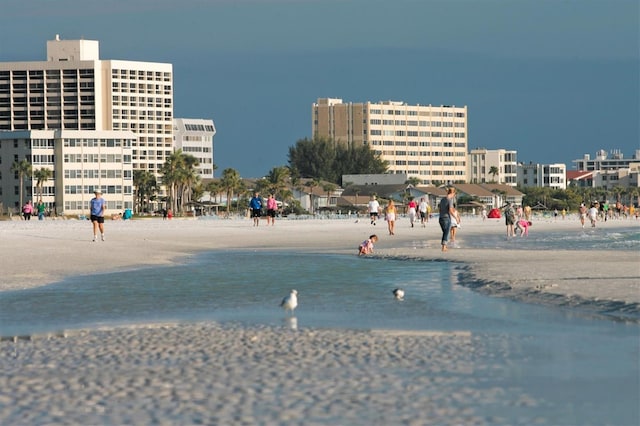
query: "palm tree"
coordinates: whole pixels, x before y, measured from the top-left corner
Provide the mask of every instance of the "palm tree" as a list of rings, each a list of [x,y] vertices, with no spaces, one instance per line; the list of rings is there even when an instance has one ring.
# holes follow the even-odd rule
[[[231,213],[230,212],[230,207],[234,192],[239,191],[242,187],[242,183],[240,175],[238,171],[232,168],[228,168],[223,170],[221,179],[220,180],[220,188],[225,191],[227,199],[227,214]]]
[[[414,187],[420,185],[422,181],[419,178],[415,177],[409,177],[405,183],[406,184],[408,184],[414,186]]]
[[[38,169],[33,172],[33,176],[37,181],[37,186],[39,197],[38,201],[42,203],[43,186],[46,181],[52,177],[53,173],[51,169],[46,168],[42,168]]]
[[[209,182],[205,186],[204,190],[209,193],[210,197],[213,201],[214,203],[217,202],[217,198],[219,194],[221,191],[221,187],[220,180],[213,180]]]
[[[305,184],[305,186],[309,188],[310,209],[310,213],[313,214],[313,189],[314,187],[318,187],[320,184],[320,180],[316,178],[308,180]]]
[[[490,173],[493,177],[493,181],[495,182],[495,179],[498,174],[499,174],[499,170],[498,167],[494,166],[491,166],[489,170],[489,175]]]
[[[148,209],[150,198],[154,195],[157,190],[157,181],[154,174],[146,170],[134,170],[133,175],[133,182],[136,189],[136,204],[138,212]]]
[[[26,176],[30,176],[32,172],[32,164],[26,159],[22,159],[24,160],[14,162],[11,167],[11,171],[18,174],[19,182],[19,207],[23,206],[23,200],[24,178]]]
[[[268,191],[276,196],[276,198],[280,197],[282,199],[283,195],[283,191],[287,190],[287,181],[290,175],[290,172],[288,168],[283,166],[272,168],[266,178]]]
[[[163,176],[162,180],[168,191],[168,203],[175,212],[182,212],[185,201],[189,199],[190,195],[191,187],[197,183],[198,177],[195,168],[198,164],[198,160],[193,156],[189,154],[184,154],[181,150],[177,150],[168,157],[160,172]]]
[[[327,182],[322,185],[323,190],[328,193],[327,194],[327,208],[329,208],[330,204],[330,198],[331,194],[337,187],[337,185],[333,183]]]
[[[178,207],[180,212],[184,211],[184,205],[192,200],[193,196],[193,188],[199,183],[200,178],[196,169],[199,163],[196,157],[189,154],[182,154],[182,166],[179,172],[178,190],[179,198],[179,202]]]

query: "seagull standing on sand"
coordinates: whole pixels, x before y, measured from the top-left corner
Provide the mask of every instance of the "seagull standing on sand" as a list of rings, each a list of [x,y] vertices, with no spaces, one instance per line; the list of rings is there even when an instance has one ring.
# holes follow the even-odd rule
[[[392,291],[392,292],[396,299],[403,302],[405,293],[403,289],[399,288],[397,288]]]
[[[284,297],[280,305],[285,311],[291,311],[291,315],[293,316],[295,308],[296,308],[298,303],[297,298],[297,292],[294,288],[288,296]]]

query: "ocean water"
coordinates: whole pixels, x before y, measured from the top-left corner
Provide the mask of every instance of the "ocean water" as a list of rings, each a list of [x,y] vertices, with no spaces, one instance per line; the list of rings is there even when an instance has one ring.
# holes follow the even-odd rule
[[[367,258],[354,256],[247,250],[202,253],[179,265],[72,278],[46,287],[0,293],[0,336],[9,336],[54,333],[69,329],[179,321],[209,321],[289,328],[385,329],[455,331],[462,330],[484,338],[496,354],[496,365],[475,373],[479,380],[499,381],[502,387],[519,389],[537,401],[533,407],[515,407],[512,413],[500,413],[512,423],[520,423],[522,418],[539,418],[541,424],[640,424],[640,326],[637,322],[625,323],[570,310],[523,303],[481,295],[459,284],[457,266],[448,262]],[[620,247],[638,247],[638,229],[609,231],[597,228],[563,234],[533,234],[528,238],[507,240],[504,236],[489,236],[477,243],[470,238],[461,239],[462,244],[502,247],[525,246],[532,248],[614,249]],[[292,288],[298,291],[300,304],[293,317],[279,308],[280,301]],[[399,286],[406,291],[405,301],[395,301],[391,291]],[[491,370],[502,372],[499,378],[493,376]]]
[[[640,226],[636,223],[628,227],[607,228],[606,223],[600,223],[594,228],[587,224],[585,228],[581,228],[577,220],[573,220],[576,224],[575,228],[552,232],[540,232],[536,230],[535,221],[529,231],[529,235],[522,238],[519,236],[506,239],[506,227],[500,218],[500,232],[484,235],[480,238],[464,238],[464,225],[459,232],[459,238],[468,248],[490,248],[563,250],[634,250],[640,252]]]

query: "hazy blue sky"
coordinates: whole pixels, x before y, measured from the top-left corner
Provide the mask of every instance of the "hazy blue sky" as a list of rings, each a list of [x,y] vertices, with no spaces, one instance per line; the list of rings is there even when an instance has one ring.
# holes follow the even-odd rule
[[[573,168],[571,161],[601,149],[619,149],[629,158],[640,148],[640,91],[639,0],[169,0],[2,0],[0,7],[0,61],[45,60],[46,42],[59,34],[64,39],[82,38],[100,41],[101,58],[173,63],[176,117],[214,118],[218,132],[215,139],[216,176],[226,167],[234,167],[245,177],[259,177],[275,166],[287,164],[288,148],[304,137],[311,137],[311,104],[321,97],[336,97],[348,102],[393,100],[416,104],[468,105],[469,111],[469,147],[517,149],[519,162],[562,162]]]

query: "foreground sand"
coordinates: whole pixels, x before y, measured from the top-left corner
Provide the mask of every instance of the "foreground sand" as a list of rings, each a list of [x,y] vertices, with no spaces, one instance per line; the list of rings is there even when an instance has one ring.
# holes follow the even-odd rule
[[[250,220],[175,220],[145,219],[130,221],[106,221],[106,242],[91,243],[91,225],[85,221],[72,220],[60,221],[0,222],[2,273],[0,291],[44,285],[72,276],[179,262],[185,257],[203,250],[224,249],[285,250],[355,254],[358,243],[375,231],[381,238],[376,245],[375,256],[409,257],[460,262],[467,282],[477,282],[481,290],[510,297],[572,306],[603,303],[621,312],[640,309],[640,253],[636,251],[558,250],[509,250],[464,248],[464,240],[480,239],[489,234],[504,234],[505,228],[502,220],[486,220],[467,219],[460,238],[462,247],[442,254],[439,249],[440,230],[436,222],[432,220],[426,228],[408,228],[406,219],[399,221],[396,236],[387,236],[384,221],[373,228],[367,220],[280,220],[272,227],[253,227]],[[577,219],[561,221],[537,220],[533,232],[581,232]],[[640,220],[614,220],[599,225],[606,228],[640,227]]]
[[[546,417],[543,401],[501,382],[501,368],[508,368],[509,344],[497,344],[503,351],[488,348],[487,336],[475,336],[468,332],[406,331],[292,330],[286,327],[246,327],[200,323],[69,331],[65,336],[32,336],[25,338],[6,336],[0,340],[0,424],[25,425],[148,424],[269,425],[364,425],[557,424],[553,417]],[[489,250],[460,248],[440,253],[438,224],[412,229],[401,222],[394,237],[387,236],[383,226],[372,227],[366,220],[317,220],[279,221],[275,227],[252,227],[249,220],[137,220],[129,222],[107,222],[107,241],[92,243],[89,222],[69,221],[0,222],[1,290],[24,289],[48,284],[70,276],[172,264],[200,251],[214,249],[297,250],[355,255],[357,244],[375,230],[381,237],[374,255],[456,261],[467,282],[479,284],[481,290],[525,300],[574,306],[616,306],[616,312],[637,314],[640,301],[639,252]],[[463,226],[465,240],[504,232],[503,222],[470,220]],[[573,232],[577,222],[539,222],[535,231]],[[608,227],[640,225],[634,222],[609,222]]]
[[[527,394],[511,392],[496,385],[479,385],[477,373],[488,370],[491,358],[482,339],[466,333],[421,333],[398,335],[388,332],[313,330],[292,331],[284,329],[223,327],[210,324],[188,325],[176,325],[83,332],[60,339],[8,342],[0,343],[0,423],[15,425],[63,424],[156,425],[342,425],[503,424],[507,422],[498,415],[481,414],[479,407],[498,413],[516,406],[534,408],[537,402]],[[532,424],[534,418],[523,415],[521,424]]]

